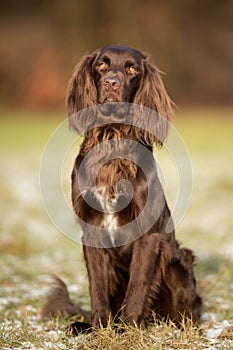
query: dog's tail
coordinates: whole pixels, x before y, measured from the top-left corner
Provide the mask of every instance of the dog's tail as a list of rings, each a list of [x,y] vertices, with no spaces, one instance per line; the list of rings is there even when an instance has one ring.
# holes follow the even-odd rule
[[[64,316],[71,317],[79,314],[83,316],[87,320],[89,321],[91,316],[90,312],[84,310],[79,307],[72,302],[69,296],[69,293],[65,283],[59,278],[55,275],[52,275],[53,283],[46,300],[42,308],[41,313],[42,318],[45,318],[57,316]]]

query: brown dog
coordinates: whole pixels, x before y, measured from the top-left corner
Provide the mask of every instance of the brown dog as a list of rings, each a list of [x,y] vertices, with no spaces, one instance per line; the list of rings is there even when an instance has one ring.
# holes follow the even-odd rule
[[[169,222],[171,227],[172,220],[157,173],[155,160],[152,155],[153,144],[162,145],[168,134],[168,118],[172,111],[172,104],[165,89],[158,69],[145,54],[131,48],[118,46],[108,46],[87,54],[77,66],[69,83],[67,97],[67,106],[69,116],[89,107],[98,106],[98,114],[90,110],[88,117],[78,113],[70,124],[78,131],[84,130],[84,139],[74,165],[72,176],[72,198],[74,210],[83,230],[83,247],[90,285],[91,313],[90,326],[107,325],[108,320],[120,318],[129,323],[145,324],[151,319],[153,311],[159,319],[170,319],[179,324],[184,316],[191,318],[195,323],[200,319],[201,299],[197,294],[193,268],[194,257],[190,250],[180,248],[175,238],[174,228],[168,230]],[[55,287],[42,311],[43,315],[53,314],[66,311],[70,316],[80,311],[70,300],[65,285],[57,278]],[[141,106],[157,112],[155,117],[142,120],[144,114],[139,112]],[[128,123],[129,114],[138,120],[132,124]],[[131,104],[139,106],[135,113],[131,111]]]

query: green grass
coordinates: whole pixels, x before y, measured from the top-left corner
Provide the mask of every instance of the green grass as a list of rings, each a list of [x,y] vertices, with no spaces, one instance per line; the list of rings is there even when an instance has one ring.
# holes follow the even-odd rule
[[[233,315],[232,311],[233,299],[233,241],[232,237],[233,225],[233,201],[232,192],[233,188],[232,145],[233,126],[232,109],[199,110],[179,111],[173,122],[181,135],[189,152],[193,169],[193,191],[191,203],[183,221],[177,229],[177,237],[182,244],[194,250],[197,257],[196,270],[198,289],[204,300],[203,320],[198,329],[189,324],[181,331],[171,324],[154,324],[145,329],[126,326],[123,333],[110,325],[105,329],[100,329],[90,334],[72,338],[64,330],[69,321],[62,319],[44,321],[40,319],[39,312],[46,293],[50,273],[54,273],[62,277],[70,288],[71,296],[80,306],[89,307],[87,276],[82,256],[81,246],[60,234],[47,217],[41,201],[39,182],[39,171],[41,155],[51,133],[66,116],[61,113],[40,113],[1,111],[0,146],[1,167],[0,188],[1,195],[0,256],[1,271],[0,282],[0,349],[134,349],[233,349]],[[177,184],[165,152],[161,150],[158,157],[169,167],[164,170],[167,174],[166,192],[172,207]],[[210,330],[222,327],[222,333],[211,339]]]
[[[30,150],[37,150],[44,146],[56,126],[66,118],[66,114],[61,112],[61,111],[57,113],[53,112],[45,113],[46,112],[24,111],[19,111],[19,112],[7,110],[1,110],[0,113],[1,128],[0,129],[0,145],[2,150],[11,150],[18,151],[26,149]]]

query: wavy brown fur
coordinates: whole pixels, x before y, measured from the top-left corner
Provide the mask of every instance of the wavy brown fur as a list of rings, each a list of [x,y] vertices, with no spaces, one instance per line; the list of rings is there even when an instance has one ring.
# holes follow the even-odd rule
[[[172,102],[167,93],[161,78],[159,69],[155,66],[147,55],[131,48],[114,45],[93,51],[84,56],[76,67],[68,85],[66,103],[71,126],[78,132],[84,132],[84,139],[74,165],[72,176],[72,201],[77,220],[83,229],[83,250],[89,278],[91,302],[91,326],[106,325],[110,319],[121,319],[132,324],[144,325],[151,320],[154,312],[159,319],[170,319],[179,324],[184,317],[190,317],[196,323],[200,319],[201,300],[196,291],[196,283],[193,271],[194,256],[190,250],[181,249],[175,238],[175,232],[172,226],[171,215],[157,174],[156,165],[152,152],[154,142],[161,147],[168,135],[168,121],[172,111]],[[81,312],[70,300],[66,286],[61,280],[55,278],[55,285],[42,311],[43,315],[55,314],[65,312],[70,315]],[[90,327],[79,323],[73,325],[75,332]],[[126,186],[130,180],[131,186]],[[149,227],[144,225],[149,222]],[[131,118],[130,124],[127,118]]]

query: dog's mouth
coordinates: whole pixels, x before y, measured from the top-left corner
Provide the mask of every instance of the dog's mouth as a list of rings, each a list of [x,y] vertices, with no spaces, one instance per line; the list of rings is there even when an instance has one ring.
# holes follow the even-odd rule
[[[113,103],[122,102],[124,101],[120,101],[119,97],[115,95],[111,95],[113,94],[106,96],[103,101],[102,103],[104,104]]]
[[[106,116],[110,116],[113,115],[122,119],[124,117],[128,114],[128,104],[121,101],[115,96],[110,95],[110,96],[105,97],[105,99],[100,103],[99,108],[102,115],[106,117]]]

